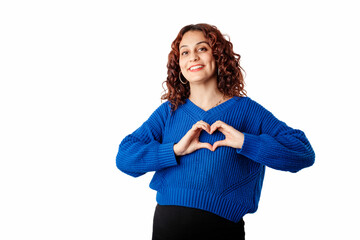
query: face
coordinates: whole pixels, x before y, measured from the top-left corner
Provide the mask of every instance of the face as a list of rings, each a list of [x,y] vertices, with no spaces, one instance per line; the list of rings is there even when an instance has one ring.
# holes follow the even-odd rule
[[[191,83],[199,83],[214,80],[216,81],[216,63],[214,58],[212,54],[212,50],[208,43],[208,41],[205,37],[203,33],[199,31],[190,31],[185,33],[180,43],[179,48],[180,54],[179,63],[183,76]]]

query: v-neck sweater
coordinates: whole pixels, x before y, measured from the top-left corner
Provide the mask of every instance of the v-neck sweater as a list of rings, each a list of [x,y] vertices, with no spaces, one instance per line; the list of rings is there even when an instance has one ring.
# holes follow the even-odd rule
[[[308,140],[303,131],[289,127],[283,122],[277,119],[273,114],[251,98],[235,96],[219,105],[206,111],[196,105],[188,99],[173,112],[168,101],[160,105],[140,127],[121,141],[116,159],[117,168],[130,176],[137,177],[151,171],[155,171],[149,187],[157,191],[156,201],[161,205],[175,205],[200,209],[211,212],[237,223],[246,213],[253,213],[257,210],[264,178],[265,166],[278,170],[295,172],[314,164],[315,154]],[[214,152],[207,149],[201,149],[183,156],[175,156],[173,146],[200,120],[207,122],[210,126],[219,119],[244,134],[244,142],[241,149],[236,149],[226,146],[218,147]],[[217,141],[225,139],[224,135],[219,131],[209,134],[202,130],[198,141],[213,144]]]

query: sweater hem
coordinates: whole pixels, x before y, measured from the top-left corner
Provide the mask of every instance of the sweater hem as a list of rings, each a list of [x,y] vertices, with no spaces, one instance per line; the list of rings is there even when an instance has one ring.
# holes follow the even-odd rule
[[[255,212],[254,204],[252,200],[243,199],[240,204],[235,203],[229,200],[224,197],[208,192],[204,192],[196,190],[188,189],[176,188],[178,189],[163,189],[157,192],[156,200],[158,204],[163,205],[173,205],[194,208],[200,209],[206,211],[211,212],[219,216],[227,219],[233,222],[239,222],[245,214]]]

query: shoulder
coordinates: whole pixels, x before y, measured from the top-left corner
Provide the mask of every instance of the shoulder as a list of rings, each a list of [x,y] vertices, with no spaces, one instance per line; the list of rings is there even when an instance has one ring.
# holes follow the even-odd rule
[[[166,101],[159,105],[156,109],[151,115],[149,118],[150,119],[154,119],[162,121],[165,121],[170,114],[171,108],[170,102],[168,101]]]
[[[169,112],[170,114],[171,107],[171,103],[168,101],[166,101],[160,104],[160,105],[157,109],[157,111],[160,111],[168,114]]]
[[[261,109],[265,110],[265,108],[259,103],[251,98],[246,96],[247,97],[240,97],[236,96],[234,97],[237,102],[237,106],[253,109],[251,110],[261,110]]]
[[[248,115],[257,117],[264,116],[268,116],[273,114],[261,104],[259,102],[255,100],[250,97],[236,97],[237,102],[237,107],[241,109],[237,109],[237,110],[247,114]]]

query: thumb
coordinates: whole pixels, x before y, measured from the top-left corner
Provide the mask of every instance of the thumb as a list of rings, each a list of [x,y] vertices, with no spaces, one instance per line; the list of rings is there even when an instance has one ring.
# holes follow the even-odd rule
[[[199,150],[201,148],[206,148],[212,151],[212,147],[213,148],[211,144],[207,143],[204,143],[200,142],[198,146]]]
[[[216,148],[220,146],[226,146],[226,141],[224,140],[220,140],[222,141],[218,141],[214,143],[212,147],[212,151],[215,151]]]

